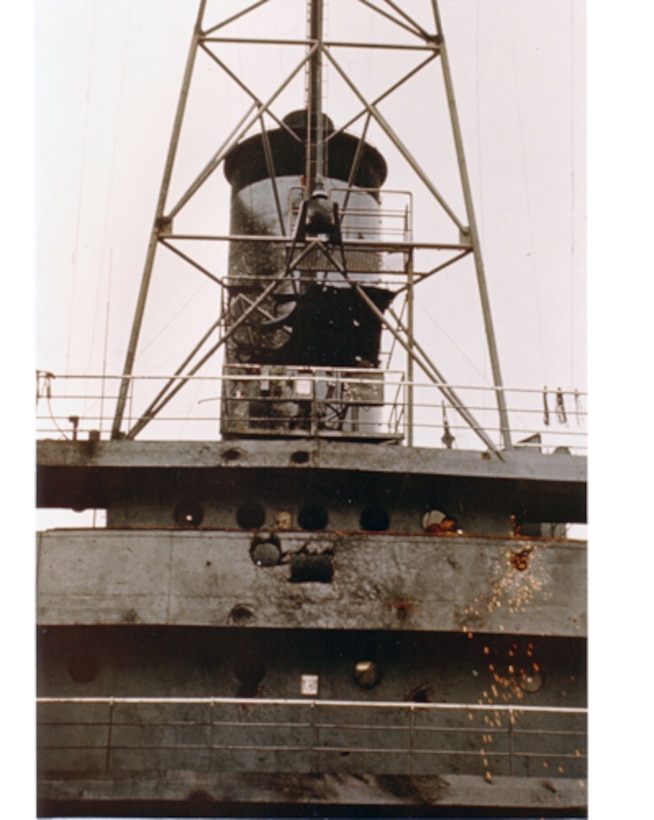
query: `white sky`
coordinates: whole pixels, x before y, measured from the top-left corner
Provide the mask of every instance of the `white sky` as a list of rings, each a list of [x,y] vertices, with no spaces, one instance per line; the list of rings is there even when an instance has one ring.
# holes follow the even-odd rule
[[[648,802],[649,758],[642,746],[651,737],[651,710],[643,707],[637,686],[629,690],[634,696],[610,707],[625,688],[642,680],[643,640],[651,594],[651,554],[646,530],[639,532],[638,519],[651,502],[646,472],[652,447],[648,423],[632,422],[636,413],[652,405],[649,354],[652,348],[649,285],[651,262],[647,240],[651,232],[652,148],[654,141],[651,113],[651,9],[637,0],[592,0],[590,11],[590,83],[589,196],[590,246],[592,431],[591,518],[599,523],[591,532],[591,625],[596,637],[591,643],[591,719],[595,714],[594,749],[600,744],[591,775],[593,818],[641,815]],[[34,746],[30,679],[33,613],[33,570],[32,535],[33,479],[32,428],[34,367],[65,366],[65,332],[57,328],[59,308],[38,319],[40,342],[35,342],[33,311],[35,296],[32,277],[35,233],[31,225],[34,203],[32,78],[34,74],[29,33],[34,22],[31,3],[9,5],[3,13],[1,58],[5,125],[3,129],[3,178],[9,183],[2,201],[0,228],[5,241],[6,291],[2,341],[6,396],[2,426],[10,439],[10,469],[3,472],[10,512],[6,584],[15,591],[3,597],[3,640],[11,668],[24,667],[27,676],[4,675],[3,691],[10,714],[3,772],[18,788],[5,791],[4,804],[17,819],[34,817],[31,792]],[[140,256],[130,274],[138,279],[161,166],[148,150],[143,160],[139,129],[132,128],[130,168],[146,166],[155,181],[144,229],[133,229]],[[56,233],[65,238],[57,289],[65,290],[71,275],[70,184],[60,184],[61,202],[47,216],[59,225]],[[172,23],[164,27],[162,49],[188,40],[186,31]],[[59,44],[48,69],[67,60],[71,41],[52,30],[52,40]],[[629,532],[613,530],[605,510],[622,511],[631,526]],[[142,42],[151,48],[162,40],[159,28],[150,23],[140,31]],[[443,3],[442,10],[453,63],[455,46],[450,35],[451,3]],[[66,0],[35,3],[37,19],[43,11],[65,9]],[[150,61],[142,84],[151,91],[158,68]],[[178,78],[160,108],[170,117],[170,99],[177,94]],[[152,114],[152,99],[136,105],[136,112]],[[117,254],[118,241],[113,237],[104,244],[104,271],[108,246]],[[571,371],[568,354],[561,357],[562,379]],[[110,201],[131,210],[131,201],[118,200],[115,189]],[[489,270],[491,297],[496,307],[496,285]],[[507,382],[506,350],[501,341],[500,352]],[[79,190],[80,168],[68,175]],[[487,225],[481,208],[476,190],[479,221]],[[488,237],[484,234],[484,253],[489,266]],[[39,281],[41,304],[48,284]],[[36,197],[43,202],[44,190],[40,180]],[[69,26],[64,10],[56,21]],[[123,323],[132,321],[130,304]],[[130,83],[137,84],[139,75],[130,73]],[[572,379],[583,379],[583,367]],[[617,543],[626,537],[637,543]]]

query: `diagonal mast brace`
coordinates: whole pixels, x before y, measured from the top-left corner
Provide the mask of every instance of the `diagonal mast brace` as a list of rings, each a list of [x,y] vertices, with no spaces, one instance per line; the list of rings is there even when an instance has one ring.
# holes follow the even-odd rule
[[[202,34],[201,27],[207,0],[200,0],[194,31],[189,51],[170,144],[165,166],[162,183],[157,204],[153,229],[151,235],[134,318],[124,365],[111,434],[112,439],[121,438],[121,427],[138,343],[153,269],[161,222],[164,216],[165,205],[180,136],[197,50]]]

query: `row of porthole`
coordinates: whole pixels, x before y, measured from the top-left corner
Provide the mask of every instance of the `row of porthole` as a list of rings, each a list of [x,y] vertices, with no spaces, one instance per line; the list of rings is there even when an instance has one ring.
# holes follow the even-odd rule
[[[298,512],[297,523],[301,529],[314,531],[326,529],[329,519],[327,508],[319,504],[309,503],[302,506]],[[381,504],[370,504],[361,510],[359,522],[362,531],[379,532],[388,530],[390,525],[390,514]],[[236,511],[236,522],[242,529],[258,529],[264,526],[266,519],[266,511],[259,503],[252,501],[240,506]],[[430,509],[425,512],[421,522],[423,530],[427,532],[458,532],[457,520],[437,509]],[[200,527],[204,517],[203,507],[197,502],[185,501],[178,504],[174,512],[174,520],[180,526],[190,528]],[[279,528],[290,528],[290,513],[288,513],[289,522],[287,526]]]
[[[266,667],[260,657],[243,657],[234,664],[234,672],[240,684],[238,697],[256,697],[259,686],[266,674]],[[68,666],[69,675],[76,683],[89,683],[96,679],[100,672],[100,665],[94,657],[76,656],[70,659]],[[358,662],[353,666],[353,679],[362,689],[372,689],[378,685],[382,676],[380,665],[376,661],[367,659]],[[540,691],[544,682],[542,674],[539,670],[520,670],[517,676],[517,684],[525,693],[532,694]],[[430,702],[430,687],[421,685],[408,694],[407,700],[418,702]]]
[[[329,520],[328,511],[323,505],[309,503],[302,506],[298,512],[297,523],[301,529],[310,530],[322,530],[326,528]],[[373,504],[363,508],[360,514],[360,526],[363,531],[383,531],[388,530],[390,523],[390,516],[384,506]],[[249,502],[240,506],[236,511],[236,521],[239,527],[246,529],[258,529],[264,526],[266,519],[266,510],[256,502]],[[179,502],[174,511],[174,520],[179,526],[189,528],[199,527],[204,519],[204,509],[199,503],[191,501]]]
[[[257,657],[245,657],[238,660],[234,666],[234,672],[241,686],[239,691],[242,696],[253,696],[267,671],[263,661]],[[71,678],[78,683],[89,683],[95,680],[100,673],[100,666],[97,660],[92,656],[78,655],[70,659],[68,665],[68,671]],[[366,659],[355,664],[354,671],[354,681],[363,688],[370,689],[377,685],[381,677],[380,669],[377,663]]]

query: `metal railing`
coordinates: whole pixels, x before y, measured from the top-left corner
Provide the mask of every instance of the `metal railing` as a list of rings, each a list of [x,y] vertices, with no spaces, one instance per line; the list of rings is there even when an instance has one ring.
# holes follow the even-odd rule
[[[413,443],[417,446],[478,450],[485,448],[468,424],[443,397],[438,384],[407,381],[400,371],[340,369],[338,379],[342,393],[322,402],[319,416],[317,398],[328,380],[325,368],[303,368],[301,377],[310,409],[309,424],[297,424],[297,404],[303,397],[295,396],[285,416],[284,402],[261,389],[261,382],[286,385],[293,379],[289,376],[255,372],[216,376],[179,376],[159,375],[130,377],[130,398],[124,424],[127,431],[142,418],[134,408],[145,408],[162,384],[183,382],[194,388],[182,392],[161,411],[147,421],[148,427],[142,438],[204,440],[218,437],[224,405],[223,397],[228,395],[233,407],[242,407],[253,399],[241,391],[244,381],[256,385],[256,401],[262,412],[263,434],[274,409],[277,425],[270,429],[276,436],[282,426],[293,436],[334,435],[343,429],[344,411],[353,406],[374,408],[374,417],[361,414],[354,434],[398,440],[407,435],[407,418],[412,417]],[[38,438],[109,438],[121,376],[78,375],[62,376],[40,372],[36,399],[36,430]],[[586,394],[578,391],[561,391],[548,416],[543,415],[543,390],[503,388],[510,417],[515,446],[549,452],[563,447],[576,455],[586,451]],[[496,388],[450,384],[489,436],[501,447],[501,437],[496,407]],[[351,399],[359,388],[370,391],[373,378],[378,397],[371,399]],[[412,414],[407,413],[409,386],[412,399]]]
[[[326,191],[329,201],[339,203],[343,239],[357,239],[363,225],[373,229],[376,241],[384,242],[403,241],[412,235],[413,195],[411,191],[400,189],[384,189],[382,193],[378,188],[369,188],[339,185],[329,185]],[[300,206],[305,190],[299,186],[292,186],[289,191],[289,222],[287,227],[289,235],[293,233],[300,210]],[[376,204],[381,195],[384,204]]]
[[[438,704],[312,700],[211,698],[38,698],[38,764],[41,771],[106,771],[168,769],[312,773],[421,774],[460,774],[586,778],[587,763],[586,710],[573,708],[462,704]]]

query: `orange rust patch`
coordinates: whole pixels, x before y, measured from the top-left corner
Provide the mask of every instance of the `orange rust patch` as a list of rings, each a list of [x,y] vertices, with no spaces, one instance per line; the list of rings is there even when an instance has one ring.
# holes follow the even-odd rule
[[[391,607],[395,610],[398,618],[403,619],[407,617],[411,608],[413,607],[413,603],[408,601],[396,601],[391,603]]]
[[[529,565],[529,558],[528,558],[530,550],[526,549],[516,553],[511,553],[511,564],[515,569],[519,571],[523,571],[527,569]]]

